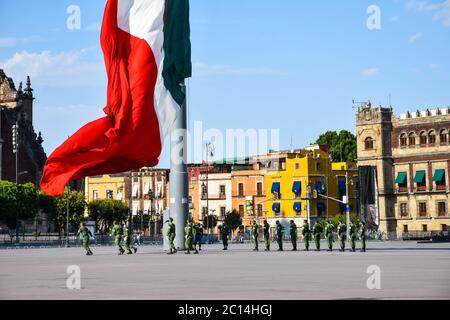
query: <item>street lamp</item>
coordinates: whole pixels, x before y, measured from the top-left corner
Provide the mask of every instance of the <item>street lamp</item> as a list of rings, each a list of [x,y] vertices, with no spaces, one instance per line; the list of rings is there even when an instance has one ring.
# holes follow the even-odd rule
[[[215,148],[213,143],[211,142],[207,142],[206,145],[206,186],[202,183],[202,187],[206,187],[206,215],[208,216],[209,214],[209,167],[208,158],[209,154],[212,158],[214,156],[214,152]],[[210,237],[209,220],[209,216],[207,222],[208,240],[208,244],[210,241]],[[203,194],[203,189],[202,192]]]
[[[346,213],[347,231],[347,239],[349,239],[349,234],[350,216],[350,205],[349,188],[349,184],[353,186],[353,180],[349,180],[348,174],[348,170],[346,170],[346,198],[344,202],[345,202],[346,208]]]

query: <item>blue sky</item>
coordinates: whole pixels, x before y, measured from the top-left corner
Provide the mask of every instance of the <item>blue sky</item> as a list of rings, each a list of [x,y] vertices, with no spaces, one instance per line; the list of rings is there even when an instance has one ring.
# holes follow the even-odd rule
[[[290,148],[291,136],[295,147],[302,147],[312,142],[324,131],[345,129],[355,131],[352,100],[363,101],[370,100],[375,104],[388,104],[390,94],[395,113],[450,105],[450,0],[370,0],[329,1],[267,0],[191,0],[191,16],[194,74],[189,82],[190,122],[203,121],[204,128],[231,129],[237,128],[280,129],[280,148]],[[99,28],[102,18],[105,1],[79,0],[13,0],[0,0],[0,65],[17,83],[30,73],[37,100],[35,104],[35,129],[43,133],[45,150],[50,153],[69,136],[86,123],[102,116],[106,92],[106,80],[99,40]],[[67,30],[67,9],[72,4],[81,8],[81,30]],[[381,30],[369,30],[366,26],[369,5],[377,5],[381,10]],[[168,167],[168,149],[166,146],[160,166]]]

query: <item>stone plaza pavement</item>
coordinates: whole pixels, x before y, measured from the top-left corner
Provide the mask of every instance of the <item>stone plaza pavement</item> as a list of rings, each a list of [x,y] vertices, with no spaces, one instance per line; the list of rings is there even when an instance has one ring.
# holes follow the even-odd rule
[[[187,255],[181,253],[171,256],[164,253],[161,247],[140,247],[136,255],[119,257],[113,247],[93,247],[94,256],[86,257],[82,248],[0,250],[0,299],[91,299],[210,300],[283,300],[312,299],[450,299],[450,243],[420,244],[413,242],[369,242],[367,253],[313,252],[290,252],[291,246],[286,242],[284,252],[252,252],[250,244],[230,245],[230,251],[224,252],[219,245],[205,246],[200,255]],[[79,266],[81,271],[81,290],[67,290],[66,282],[69,275],[65,272],[70,265]],[[381,290],[368,290],[367,281],[370,276],[367,272],[369,266],[379,266],[381,273]]]

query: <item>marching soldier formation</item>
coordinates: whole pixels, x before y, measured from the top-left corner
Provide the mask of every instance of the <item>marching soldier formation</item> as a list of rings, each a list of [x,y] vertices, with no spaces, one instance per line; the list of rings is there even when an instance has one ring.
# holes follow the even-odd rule
[[[309,251],[309,245],[311,234],[317,251],[321,251],[321,239],[323,234],[329,252],[333,252],[334,236],[333,237],[334,226],[329,219],[323,222],[316,222],[312,228],[310,226],[307,220],[305,220],[301,229],[302,233],[305,251]],[[133,245],[129,230],[121,221],[115,221],[110,233],[110,236],[114,237],[114,243],[120,255],[137,253],[137,247]],[[194,224],[193,219],[188,219],[185,225],[185,239],[184,243],[186,251],[185,253],[190,254],[192,250],[196,255],[202,250],[203,226],[200,224]],[[356,252],[356,241],[359,237],[361,244],[361,252],[366,252],[366,228],[364,223],[354,224],[353,222],[348,225],[348,239],[351,252]],[[85,223],[81,223],[77,235],[82,237],[82,245],[86,252],[86,255],[91,256],[93,253],[89,246],[91,236],[93,236],[90,230],[86,227]],[[174,242],[176,235],[176,229],[173,218],[169,218],[166,236],[169,244],[169,250],[168,254],[172,255],[177,253]],[[340,251],[345,253],[345,249],[347,234],[347,225],[340,221],[336,230]],[[256,220],[253,220],[251,230],[251,235],[253,246],[253,251],[259,251],[259,226]],[[292,245],[292,251],[297,251],[298,227],[292,219],[289,224],[289,232]],[[270,251],[271,239],[271,227],[268,222],[264,219],[263,230],[263,238],[266,252]],[[228,242],[231,230],[227,223],[223,223],[219,228],[224,250],[228,250]],[[285,232],[283,226],[279,220],[276,220],[275,234],[278,245],[278,251],[283,251],[283,233]],[[124,242],[125,250],[122,245],[122,239]]]

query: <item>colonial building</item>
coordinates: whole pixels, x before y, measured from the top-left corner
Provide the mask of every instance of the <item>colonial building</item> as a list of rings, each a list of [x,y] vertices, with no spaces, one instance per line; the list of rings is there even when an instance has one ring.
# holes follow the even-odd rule
[[[450,108],[436,108],[412,113],[408,112],[398,117],[393,114],[392,108],[374,107],[369,102],[357,110],[358,167],[363,168],[373,168],[372,172],[375,172],[374,187],[368,186],[368,190],[375,190],[374,206],[380,231],[384,232],[389,237],[429,236],[433,233],[446,232],[450,221],[449,211],[450,195],[449,181],[450,163]]]
[[[105,175],[90,177],[86,177],[84,185],[85,187],[85,197],[87,202],[89,203],[95,200],[102,199],[106,199],[117,200],[121,201],[126,202],[126,195],[129,191],[126,187],[126,179],[127,174],[123,173],[118,174],[110,175]]]
[[[314,145],[301,150],[295,150],[274,153],[258,158],[266,171],[265,180],[265,190],[268,222],[273,228],[278,219],[286,228],[290,220],[294,220],[300,228],[306,219],[313,223],[319,220],[345,213],[345,206],[336,200],[343,201],[348,190],[351,212],[354,216],[357,212],[357,200],[356,187],[358,176],[355,163],[333,163],[330,159],[328,151],[329,147],[322,145]]]
[[[21,82],[17,90],[12,79],[6,76],[3,70],[0,69],[0,180],[5,180],[16,182],[16,172],[18,183],[26,183],[30,182],[36,185],[39,185],[46,159],[46,155],[42,146],[43,140],[41,134],[36,134],[33,127],[33,105],[34,97],[29,76],[24,89]],[[13,132],[12,127],[18,124],[18,142],[19,146],[18,151],[17,168],[16,165],[16,157],[13,151]]]

